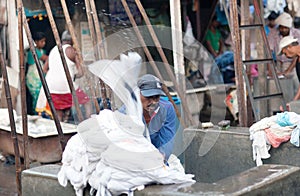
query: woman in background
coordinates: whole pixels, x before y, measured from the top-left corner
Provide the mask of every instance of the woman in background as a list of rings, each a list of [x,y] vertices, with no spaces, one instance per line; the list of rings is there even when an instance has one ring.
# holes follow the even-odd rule
[[[28,114],[34,115],[37,114],[35,111],[36,104],[41,87],[41,81],[38,73],[37,66],[33,57],[33,55],[31,51],[29,51],[27,55],[27,60],[28,68],[26,76],[26,85],[28,89],[31,96],[31,100],[28,100],[32,103],[28,106]],[[36,32],[33,37],[35,44],[35,49],[37,56],[38,60],[39,60],[41,65],[44,66],[45,63],[47,63],[48,55],[47,57],[46,52],[43,48],[45,47],[46,43],[46,35],[42,32]]]

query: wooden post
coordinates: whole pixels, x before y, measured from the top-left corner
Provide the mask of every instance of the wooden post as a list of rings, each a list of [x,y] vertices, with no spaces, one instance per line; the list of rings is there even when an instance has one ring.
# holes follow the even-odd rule
[[[100,52],[101,59],[106,58],[105,52],[104,45],[102,37],[101,28],[99,24],[99,22],[96,8],[94,0],[89,0],[91,8],[91,14],[93,19],[96,32],[97,42],[97,48],[98,52]],[[110,100],[112,105],[114,105],[115,104],[111,102],[113,101],[112,90],[106,85],[101,83],[101,79],[100,81],[100,84],[103,89],[104,86],[104,91],[100,91],[105,94],[104,95],[105,99],[107,96],[107,94],[106,89],[108,92],[108,96]],[[104,108],[107,108],[107,103],[106,99],[101,101],[103,101]]]
[[[251,49],[250,44],[251,46],[251,40],[250,31],[248,30],[246,31],[241,31],[242,47],[242,59],[245,60],[250,59],[251,57]],[[243,0],[245,1],[241,1],[241,25],[249,25],[250,23],[249,18],[250,14],[249,7],[249,0]],[[247,108],[247,114],[245,118],[247,118],[244,120],[247,120],[247,127],[251,126],[253,123],[253,113],[252,106],[251,104],[248,96],[246,96],[247,98],[246,106]],[[247,76],[249,81],[251,81],[252,76],[251,75],[251,67],[247,65],[246,70]]]
[[[85,0],[86,14],[87,14],[88,24],[94,48],[94,55],[96,60],[99,60],[99,50],[97,44],[97,40],[95,32],[95,27],[93,23],[93,20],[91,16],[91,7],[90,2],[89,0]],[[97,113],[101,112],[100,111],[100,108],[98,103],[96,99],[94,99],[94,104],[96,108]],[[104,104],[104,108],[107,108],[107,105],[106,100],[102,100],[103,104]],[[91,89],[92,94],[93,92],[93,97],[96,97],[95,92]],[[102,82],[99,79],[100,83]]]
[[[6,99],[8,107],[9,119],[10,119],[11,135],[12,141],[13,139],[15,158],[16,178],[16,182],[18,191],[18,195],[21,196],[21,170],[22,172],[20,157],[19,148],[16,130],[15,121],[13,113],[13,108],[10,90],[8,78],[7,71],[3,55],[1,39],[0,41],[0,62],[2,70],[2,73],[5,90]]]
[[[93,23],[93,20],[91,16],[91,11],[92,13],[91,9],[90,2],[89,0],[85,0],[85,8],[88,21],[88,25],[89,27],[90,33],[94,48],[94,55],[96,60],[97,60],[101,59],[99,57],[99,52],[96,47],[97,47],[97,40],[95,31],[95,27]]]
[[[22,9],[21,4],[18,4],[18,21],[19,41],[19,47],[20,71],[20,75],[21,95],[21,101],[22,121],[23,135],[23,139],[24,161],[25,169],[27,169],[30,167],[29,152],[28,130],[27,110],[26,97],[26,91],[25,72],[24,53],[23,32]]]
[[[34,42],[32,38],[31,32],[26,18],[23,5],[22,0],[17,0],[20,1],[20,7],[22,7],[22,17],[23,23],[28,40],[30,48],[30,50],[32,53],[34,60],[36,64],[40,79],[41,79],[42,85],[44,89],[45,93],[45,95],[49,104],[54,120],[58,133],[59,139],[60,137],[60,142],[62,150],[64,150],[66,143],[64,139],[64,138],[60,122],[57,115],[52,99],[50,93],[48,86],[46,82],[40,62],[38,59],[36,51],[34,46]]]
[[[236,78],[237,92],[238,104],[239,118],[239,122],[240,126],[244,127],[247,126],[247,108],[246,99],[245,84],[243,76],[243,66],[241,58],[241,43],[240,36],[239,21],[237,9],[237,0],[231,0],[230,3],[230,16],[232,28],[230,29],[234,30],[231,33],[233,42],[234,56],[234,63]]]
[[[183,40],[182,35],[181,13],[181,11],[180,0],[170,0],[170,11],[171,19],[172,39],[173,54],[174,64],[174,70],[177,81],[181,92],[185,92],[186,91],[185,74],[184,62],[183,49],[183,42],[178,40]],[[186,99],[185,93],[183,93],[184,99],[185,101]],[[163,50],[162,53],[163,55]]]
[[[188,119],[192,125],[197,125],[196,121],[195,123],[190,112],[186,101],[184,92],[183,92],[179,86],[173,73],[171,69],[167,59],[163,51],[159,41],[148,17],[142,5],[139,0],[135,0],[136,3],[141,13],[149,31],[152,38],[159,53],[161,58],[162,58],[165,69],[166,69],[169,76],[172,81],[175,88],[178,94],[181,99],[182,105],[186,115]],[[126,9],[129,11],[126,11],[128,16],[131,15],[132,19],[133,18],[131,13],[129,9]],[[124,6],[128,7],[126,1],[122,0],[123,6],[126,7]],[[174,107],[177,108],[174,102]],[[176,3],[177,7],[178,7],[178,2]],[[183,39],[180,39],[180,43],[182,40]],[[137,23],[133,24],[136,25],[136,24]],[[177,40],[176,40],[177,42],[179,41]],[[180,29],[181,31],[181,26]],[[179,52],[181,51],[176,51]]]

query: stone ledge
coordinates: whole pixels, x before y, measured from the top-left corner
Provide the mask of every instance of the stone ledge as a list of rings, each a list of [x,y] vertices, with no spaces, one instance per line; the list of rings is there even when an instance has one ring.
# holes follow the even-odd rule
[[[154,185],[148,186],[143,190],[134,192],[136,196],[183,196],[206,195],[276,195],[297,195],[300,190],[300,184],[298,183],[300,178],[300,168],[286,165],[267,165],[267,164],[259,167],[255,167],[233,176],[228,177],[214,183],[205,183],[185,184],[163,185]],[[60,168],[60,165],[46,165],[22,171],[22,196],[38,196],[42,195],[53,196],[61,195],[68,196],[76,196],[73,187],[69,184],[65,188],[60,185],[57,180],[57,174]],[[88,196],[88,188],[83,195]]]
[[[183,138],[185,145],[188,141],[190,142],[184,154],[185,166],[186,172],[195,174],[195,178],[197,182],[213,183],[217,181],[244,171],[256,166],[255,160],[253,162],[252,146],[252,142],[249,137],[249,128],[245,127],[231,127],[227,130],[219,130],[217,126],[210,129],[185,129]],[[267,159],[263,159],[263,164],[269,164],[290,165],[300,167],[300,150],[289,142],[281,144],[278,148],[271,148],[270,152],[271,157]],[[201,146],[201,151],[199,150]]]
[[[155,185],[146,187],[144,190],[135,192],[135,196],[179,196],[220,195],[229,195],[227,196],[238,195],[297,195],[300,190],[300,186],[298,182],[300,175],[300,168],[291,166],[283,165],[263,165],[259,167],[255,167],[243,172],[233,176],[228,177],[214,183],[196,183],[192,185],[185,184],[181,185]]]

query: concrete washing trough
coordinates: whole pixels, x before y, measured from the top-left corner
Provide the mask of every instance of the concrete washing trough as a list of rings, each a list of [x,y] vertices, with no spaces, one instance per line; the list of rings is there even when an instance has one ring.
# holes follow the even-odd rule
[[[209,195],[294,195],[298,195],[300,191],[300,167],[300,154],[299,149],[287,143],[283,144],[278,148],[270,151],[271,158],[264,160],[264,165],[257,167],[252,159],[252,153],[251,142],[249,138],[248,128],[237,127],[224,131],[217,128],[205,129],[185,129],[183,132],[184,143],[188,143],[184,152],[184,161],[186,173],[190,173],[195,174],[196,183],[192,184],[160,185],[154,185],[148,186],[143,190],[133,193],[137,196],[170,196]],[[22,196],[28,196],[47,195],[51,196],[62,195],[75,195],[73,188],[70,184],[65,188],[59,185],[56,177],[61,165],[45,165],[22,171]],[[83,195],[89,195],[88,188]]]

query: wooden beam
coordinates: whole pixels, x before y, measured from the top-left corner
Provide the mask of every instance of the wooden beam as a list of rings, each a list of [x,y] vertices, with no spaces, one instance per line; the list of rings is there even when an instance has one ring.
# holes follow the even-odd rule
[[[241,41],[240,37],[239,20],[237,5],[237,0],[231,0],[230,3],[230,17],[232,28],[231,26],[232,31],[231,34],[233,42],[234,58],[234,63],[236,79],[237,91],[238,104],[239,118],[239,125],[243,127],[247,127],[247,108],[246,97],[245,84],[243,76],[243,66],[241,56]]]

